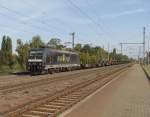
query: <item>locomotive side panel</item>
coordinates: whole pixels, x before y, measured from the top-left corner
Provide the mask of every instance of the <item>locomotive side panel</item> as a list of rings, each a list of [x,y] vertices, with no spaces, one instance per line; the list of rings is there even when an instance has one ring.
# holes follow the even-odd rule
[[[57,70],[61,71],[68,70],[76,68],[79,68],[80,66],[80,62],[79,55],[71,52],[57,51],[50,50],[52,51],[48,53],[50,53],[51,54],[47,54],[47,59],[49,59],[51,61],[49,65],[49,63],[46,64],[45,69],[47,69],[49,71],[53,70]]]

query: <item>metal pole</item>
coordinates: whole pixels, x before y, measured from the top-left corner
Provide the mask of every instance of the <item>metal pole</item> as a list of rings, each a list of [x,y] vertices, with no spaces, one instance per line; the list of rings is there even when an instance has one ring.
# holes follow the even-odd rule
[[[144,26],[143,31],[143,62],[145,65],[146,60],[145,62],[145,32],[146,28]]]
[[[147,53],[148,59],[148,66],[149,64],[149,39],[148,42],[148,55]]]
[[[72,34],[71,32],[72,38],[72,49],[74,49],[74,42],[75,36],[75,32],[73,32]]]
[[[110,58],[109,57],[109,52],[110,46],[108,42],[108,62]]]
[[[121,47],[121,53],[122,55],[122,51],[123,45],[124,44],[120,43]]]
[[[141,46],[139,46],[139,56],[138,54],[139,58],[139,64],[141,64],[141,58],[140,60],[141,50]]]

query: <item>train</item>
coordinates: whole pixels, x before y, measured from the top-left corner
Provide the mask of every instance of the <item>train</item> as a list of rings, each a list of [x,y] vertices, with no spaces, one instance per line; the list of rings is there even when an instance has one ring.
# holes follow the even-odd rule
[[[40,73],[45,72],[50,73],[64,71],[68,71],[78,69],[80,69],[80,58],[78,53],[74,52],[59,50],[48,48],[37,48],[33,49],[30,49],[27,61],[27,71],[31,72],[32,73]]]
[[[59,50],[50,48],[32,48],[34,49],[30,49],[29,52],[26,64],[26,70],[32,74],[38,73],[39,74],[45,73],[49,73],[51,74],[55,72],[71,71],[73,70],[84,69],[98,67],[113,65],[118,64],[120,63],[116,61],[111,61],[103,60],[96,63],[83,63],[81,59],[80,58],[80,53],[68,51],[63,50]]]

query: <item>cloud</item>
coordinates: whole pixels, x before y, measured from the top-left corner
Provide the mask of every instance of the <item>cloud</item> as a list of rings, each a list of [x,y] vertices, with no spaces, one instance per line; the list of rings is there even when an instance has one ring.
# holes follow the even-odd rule
[[[136,5],[140,4],[145,0],[123,0],[119,2],[123,3],[121,4],[124,5]]]
[[[101,18],[105,19],[108,18],[115,18],[128,15],[133,15],[134,14],[146,12],[146,10],[141,8],[133,10],[129,10],[118,13],[109,14],[101,16]]]

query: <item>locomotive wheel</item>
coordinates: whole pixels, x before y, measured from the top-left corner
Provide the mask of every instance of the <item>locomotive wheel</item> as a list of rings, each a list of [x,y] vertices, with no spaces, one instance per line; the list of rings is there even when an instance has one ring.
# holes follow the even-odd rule
[[[69,66],[68,71],[73,71],[73,69],[74,68],[70,67]]]
[[[48,69],[48,73],[51,74],[53,73],[53,70],[52,69]]]

